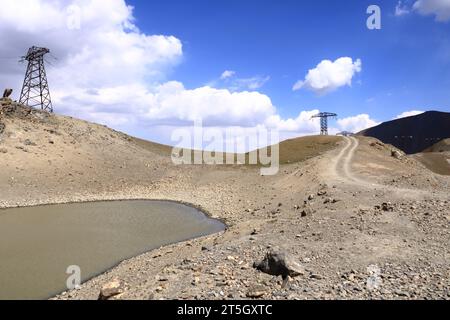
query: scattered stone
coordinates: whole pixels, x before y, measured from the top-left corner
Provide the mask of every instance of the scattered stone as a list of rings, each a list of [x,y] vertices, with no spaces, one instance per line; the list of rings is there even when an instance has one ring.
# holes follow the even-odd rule
[[[315,197],[312,193],[310,196],[309,194],[308,200],[310,201],[314,200]]]
[[[246,295],[248,298],[252,298],[255,299],[263,297],[267,292],[267,290],[264,286],[260,285],[255,285],[249,289]]]
[[[124,292],[123,285],[120,280],[116,279],[104,285],[101,290],[100,293],[98,300],[107,300],[113,297],[121,294]]]
[[[391,156],[396,159],[401,160],[403,157],[402,153],[400,151],[396,150],[392,150],[391,152]]]
[[[387,212],[393,212],[394,210],[394,209],[393,205],[389,202],[385,203],[384,202],[381,206],[381,210]]]
[[[310,276],[311,279],[320,280],[324,279],[323,278],[322,276],[318,274],[312,273]]]
[[[0,153],[4,154],[8,153],[8,150],[5,148],[0,148]]]
[[[311,208],[306,208],[302,210],[301,213],[301,217],[304,217],[311,216],[313,212]]]
[[[194,277],[194,278],[191,283],[194,287],[195,286],[199,283],[200,283],[200,278],[198,277]]]
[[[16,149],[21,150],[24,152],[28,152],[28,150],[22,146],[16,146]]]
[[[162,276],[157,276],[156,279],[158,282],[166,282],[170,280],[166,277]]]
[[[385,145],[382,143],[378,141],[370,143],[370,146],[373,147],[374,147],[379,150],[383,150],[383,149]]]
[[[6,126],[4,126],[6,125],[0,122],[0,134],[3,134],[4,131]]]
[[[24,145],[29,146],[36,146],[36,144],[30,140],[28,139],[26,139],[23,143]]]

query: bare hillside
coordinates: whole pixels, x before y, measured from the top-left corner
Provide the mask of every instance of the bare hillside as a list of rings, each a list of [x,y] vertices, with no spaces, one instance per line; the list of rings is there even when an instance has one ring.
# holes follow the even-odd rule
[[[431,147],[425,150],[424,152],[450,152],[450,139],[444,139]]]
[[[376,139],[365,137],[326,138],[315,137],[290,140],[280,146],[282,163],[279,173],[274,176],[261,176],[258,166],[174,166],[169,158],[170,148],[133,138],[102,126],[66,117],[51,115],[3,101],[0,110],[0,207],[7,207],[66,202],[117,199],[152,199],[169,200],[192,204],[226,223],[229,229],[222,233],[161,248],[123,262],[115,268],[83,284],[80,290],[63,293],[54,299],[97,299],[101,288],[113,280],[119,280],[124,293],[114,299],[393,299],[449,299],[450,279],[449,177],[434,174],[414,159],[401,155],[392,156],[392,148]],[[272,276],[253,267],[273,248],[289,255],[300,265],[302,272],[282,286],[282,278]],[[373,286],[370,281],[375,275],[379,281]]]
[[[139,185],[163,179],[169,160],[161,150],[161,146],[147,142],[145,149],[133,138],[100,125],[35,110],[12,103],[13,104],[3,104],[0,110],[0,161],[4,170],[0,170],[0,191],[2,195],[0,202],[10,199],[9,204],[22,203],[26,200],[37,197],[41,193],[50,194],[56,196],[76,198],[80,193],[90,192],[101,193],[110,191],[116,186]],[[28,198],[14,190],[27,190]]]

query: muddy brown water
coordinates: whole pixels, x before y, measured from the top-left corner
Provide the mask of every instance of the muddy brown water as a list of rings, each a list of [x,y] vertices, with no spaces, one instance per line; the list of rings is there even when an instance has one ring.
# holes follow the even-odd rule
[[[81,280],[85,281],[106,271],[122,261],[162,246],[224,231],[225,226],[222,222],[209,218],[197,209],[174,202],[137,200],[139,201],[116,201],[66,204],[6,209],[0,210],[0,299],[14,300],[19,299],[45,299],[67,290],[67,281],[70,275],[66,274],[68,266],[79,266],[81,271]]]

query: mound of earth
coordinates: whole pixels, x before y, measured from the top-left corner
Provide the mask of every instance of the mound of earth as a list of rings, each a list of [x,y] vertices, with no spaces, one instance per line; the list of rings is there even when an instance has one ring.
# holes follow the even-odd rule
[[[7,198],[18,203],[26,202],[24,194],[13,189],[23,190],[33,186],[28,192],[38,195],[41,191],[52,197],[64,197],[68,194],[76,198],[80,193],[92,193],[101,194],[128,187],[148,186],[168,183],[191,171],[193,166],[174,166],[171,159],[172,147],[132,137],[100,125],[23,106],[7,98],[0,100],[0,165],[5,169],[0,171],[0,185],[1,203]],[[305,137],[282,142],[280,146],[280,155],[282,163],[294,163],[315,157],[334,147],[339,139],[335,137]],[[46,197],[41,195],[43,203]]]
[[[430,170],[438,174],[443,175],[450,175],[450,153],[444,154],[445,153],[425,152],[423,153],[419,153],[412,156],[415,159],[420,162],[426,167]]]
[[[43,202],[48,196],[57,197],[69,195],[75,197],[84,190],[96,193],[103,193],[121,186],[148,184],[148,180],[153,181],[163,178],[170,160],[158,144],[147,143],[145,148],[134,138],[100,125],[68,117],[52,114],[20,105],[9,100],[1,99],[0,104],[0,164],[2,168],[0,172],[0,205],[10,198],[9,203],[24,203],[27,199],[39,194]]]
[[[438,174],[445,175],[450,175],[450,139],[445,139],[425,150],[424,152],[413,155],[414,159],[418,160],[420,162],[426,167],[430,170]]]
[[[444,139],[431,147],[425,150],[424,152],[450,152],[450,139]]]
[[[450,113],[433,111],[429,111],[419,115],[395,120],[383,123],[375,127],[360,132],[359,135],[373,137],[378,139],[383,142],[394,146],[408,154],[413,154],[421,152],[431,147],[442,140],[450,138]]]

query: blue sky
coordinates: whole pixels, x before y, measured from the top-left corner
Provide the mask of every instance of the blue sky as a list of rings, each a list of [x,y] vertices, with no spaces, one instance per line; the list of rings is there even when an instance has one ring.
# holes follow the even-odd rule
[[[450,22],[436,22],[433,15],[424,16],[412,13],[402,16],[396,16],[394,11],[399,1],[364,1],[360,0],[340,1],[310,1],[288,0],[281,1],[259,0],[189,0],[150,1],[130,0],[130,4],[135,6],[136,25],[148,34],[171,34],[182,40],[184,53],[183,62],[167,77],[183,82],[187,88],[194,88],[207,84],[217,78],[225,70],[234,70],[239,77],[270,76],[270,80],[257,90],[269,96],[283,117],[295,117],[300,110],[314,108],[336,112],[343,117],[365,112],[378,121],[388,120],[405,111],[434,109],[450,111]],[[362,60],[362,71],[353,78],[352,87],[345,87],[324,96],[303,90],[292,92],[292,85],[324,59],[334,60],[346,56]],[[366,28],[367,6],[377,3],[382,11],[382,30],[370,30]]]
[[[16,99],[20,92],[26,66],[16,62],[33,45],[48,47],[53,55],[46,58],[49,83],[55,112],[95,122],[142,138],[173,145],[172,133],[181,128],[191,128],[196,119],[203,119],[203,126],[220,130],[233,129],[237,138],[244,136],[237,129],[254,130],[261,127],[279,131],[282,138],[320,133],[319,123],[310,119],[318,110],[339,113],[339,120],[331,123],[331,133],[346,130],[356,132],[384,121],[429,110],[450,111],[450,0],[348,0],[344,1],[322,0],[164,0],[25,0],[27,11],[17,0],[3,0],[0,15],[0,87],[12,87]],[[381,30],[367,29],[367,9],[373,3],[381,9]]]

